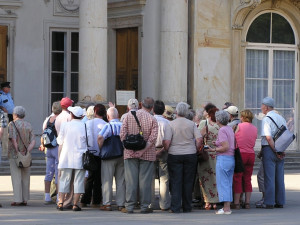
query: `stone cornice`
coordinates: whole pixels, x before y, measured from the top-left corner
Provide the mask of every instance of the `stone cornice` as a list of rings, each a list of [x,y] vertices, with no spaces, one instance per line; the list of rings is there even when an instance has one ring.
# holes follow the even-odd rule
[[[119,0],[121,1],[108,1],[108,18],[116,18],[141,15],[143,14],[143,9],[146,3],[146,0],[133,0],[123,1]]]
[[[0,7],[4,9],[8,9],[13,10],[17,9],[22,6],[23,2],[22,0],[0,0]]]

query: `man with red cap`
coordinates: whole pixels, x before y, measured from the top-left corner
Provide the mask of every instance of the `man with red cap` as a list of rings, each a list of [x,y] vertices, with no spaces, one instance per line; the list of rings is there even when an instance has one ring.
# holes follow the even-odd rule
[[[61,99],[60,103],[62,110],[62,112],[56,117],[55,126],[57,133],[58,136],[59,134],[61,125],[66,122],[72,121],[71,120],[71,116],[68,110],[68,106],[72,106],[73,102],[70,98],[66,97],[65,97]],[[71,189],[70,193],[66,195],[66,199],[64,201],[63,207],[66,209],[72,209],[72,205],[73,195],[74,194],[73,189],[73,185],[71,185]],[[60,145],[59,148],[59,152],[58,154],[60,158],[61,147]],[[59,176],[60,178],[60,173]],[[71,183],[73,183],[72,181]]]

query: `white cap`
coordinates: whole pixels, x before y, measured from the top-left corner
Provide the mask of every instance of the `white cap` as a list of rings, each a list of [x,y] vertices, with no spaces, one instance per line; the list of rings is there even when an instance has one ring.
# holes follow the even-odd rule
[[[230,114],[236,116],[234,115],[238,115],[239,111],[237,107],[235,106],[230,106],[226,109],[223,110],[226,111]]]
[[[72,107],[71,106],[67,108],[74,116],[78,117],[82,117],[84,113],[83,109],[82,108],[78,106]]]

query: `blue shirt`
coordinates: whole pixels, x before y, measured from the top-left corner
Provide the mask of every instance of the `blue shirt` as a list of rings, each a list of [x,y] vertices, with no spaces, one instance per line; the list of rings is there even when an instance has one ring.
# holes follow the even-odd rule
[[[8,114],[13,114],[13,110],[15,106],[14,107],[14,102],[10,93],[6,93],[1,90],[0,93],[0,106],[4,107],[8,112]]]
[[[112,119],[112,120],[108,122],[110,123],[105,124],[101,131],[99,132],[99,136],[100,135],[105,139],[106,139],[111,136],[112,136],[112,131],[113,130],[114,135],[120,135],[120,132],[122,124],[118,119]],[[112,128],[112,130],[110,129]]]

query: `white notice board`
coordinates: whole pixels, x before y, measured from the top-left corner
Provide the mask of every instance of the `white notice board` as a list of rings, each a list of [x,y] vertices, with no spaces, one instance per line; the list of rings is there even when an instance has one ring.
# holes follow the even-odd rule
[[[117,90],[116,93],[116,105],[126,105],[128,104],[128,100],[131,99],[135,99],[135,91],[123,91]]]

